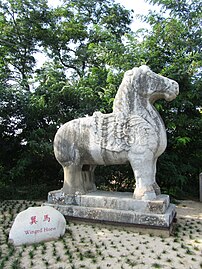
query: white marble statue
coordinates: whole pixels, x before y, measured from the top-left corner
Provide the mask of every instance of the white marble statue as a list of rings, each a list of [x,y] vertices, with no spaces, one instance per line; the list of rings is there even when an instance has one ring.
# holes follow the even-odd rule
[[[94,179],[94,170],[97,165],[106,165],[130,163],[132,167],[136,181],[136,187],[134,191],[134,198],[146,200],[154,199],[160,193],[160,189],[157,184],[155,179],[157,158],[164,152],[167,144],[166,131],[162,119],[152,104],[157,100],[163,98],[168,101],[173,100],[178,95],[179,91],[178,83],[173,80],[166,78],[151,71],[147,66],[144,65],[125,72],[123,80],[114,99],[113,112],[109,114],[104,114],[97,112],[90,116],[73,120],[66,123],[60,127],[56,134],[54,142],[54,151],[57,159],[64,169],[64,184],[62,190],[64,194],[84,194],[96,190]]]

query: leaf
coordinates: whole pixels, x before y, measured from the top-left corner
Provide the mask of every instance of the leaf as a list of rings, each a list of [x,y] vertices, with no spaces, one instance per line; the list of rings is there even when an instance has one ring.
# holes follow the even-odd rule
[[[180,145],[184,145],[188,144],[191,140],[191,138],[187,137],[177,137],[176,140],[177,144]]]

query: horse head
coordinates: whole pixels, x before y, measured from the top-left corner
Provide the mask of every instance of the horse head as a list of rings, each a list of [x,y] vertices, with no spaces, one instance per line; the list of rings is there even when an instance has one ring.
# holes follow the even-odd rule
[[[156,100],[160,99],[164,99],[167,101],[171,101],[176,98],[179,92],[179,87],[178,83],[171,79],[165,77],[161,75],[154,73],[147,65],[143,65],[138,68],[136,67],[132,69],[125,72],[122,82],[117,92],[114,102],[113,111],[116,112],[121,112],[127,114],[132,112],[138,105],[139,107],[138,100],[146,105],[147,101],[153,104]]]
[[[138,94],[142,97],[147,99],[152,103],[159,99],[164,99],[167,101],[171,101],[176,98],[179,92],[179,86],[177,82],[171,79],[165,77],[161,75],[154,73],[148,66],[144,65],[138,68],[134,68],[130,71],[133,71],[127,74],[131,76],[131,82],[132,86]]]

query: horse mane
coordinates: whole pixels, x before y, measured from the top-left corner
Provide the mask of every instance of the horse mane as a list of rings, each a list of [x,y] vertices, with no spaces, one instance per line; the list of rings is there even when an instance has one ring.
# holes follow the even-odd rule
[[[122,81],[119,87],[114,100],[113,107],[113,112],[116,113],[120,112],[126,115],[130,114],[130,103],[132,99],[130,98],[133,97],[134,99],[134,93],[137,87],[138,76],[141,74],[141,71],[146,72],[149,70],[150,70],[148,66],[144,65],[142,65],[142,66],[138,68],[136,67],[126,72],[125,73]],[[134,77],[136,78],[134,81]]]
[[[132,85],[133,69],[126,72],[125,73],[122,81],[119,87],[114,100],[113,107],[113,112],[116,113],[120,112],[124,114],[128,114],[129,112],[129,97],[130,93],[132,90]]]
[[[120,112],[126,114],[127,114],[128,102],[128,92],[130,91],[131,87],[130,81],[128,77],[127,77],[123,79],[121,84],[120,85],[115,97],[113,105],[113,112],[116,113]]]

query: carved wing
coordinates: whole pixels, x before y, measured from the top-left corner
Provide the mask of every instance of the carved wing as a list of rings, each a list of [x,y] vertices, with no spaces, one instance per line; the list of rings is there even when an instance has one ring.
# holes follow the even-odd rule
[[[103,114],[100,112],[96,112],[93,114],[94,122],[93,127],[95,138],[95,142],[102,148],[111,151],[120,152],[124,150],[128,151],[130,149],[131,145],[137,142],[137,138],[139,131],[143,128],[145,128],[145,123],[148,127],[148,123],[144,119],[139,116],[134,115],[127,117],[126,119],[122,113]]]

